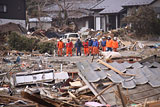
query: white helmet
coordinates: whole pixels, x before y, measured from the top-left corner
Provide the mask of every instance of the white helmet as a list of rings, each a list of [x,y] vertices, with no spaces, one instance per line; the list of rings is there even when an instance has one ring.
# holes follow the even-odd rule
[[[114,37],[113,40],[117,40],[117,37]]]
[[[102,38],[103,39],[105,39],[104,35]]]
[[[97,38],[94,39],[97,40]]]
[[[62,40],[62,38],[59,39]]]

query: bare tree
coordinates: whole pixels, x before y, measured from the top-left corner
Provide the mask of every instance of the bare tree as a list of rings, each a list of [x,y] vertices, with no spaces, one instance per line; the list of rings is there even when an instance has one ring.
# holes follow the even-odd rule
[[[63,24],[67,24],[68,20],[68,12],[71,7],[72,7],[73,3],[69,2],[65,1],[67,0],[58,1],[60,0],[55,0],[56,5],[58,5],[59,9],[59,20],[61,27]],[[64,14],[64,17],[62,17],[62,14]]]
[[[43,16],[44,16],[44,14],[42,10],[43,10],[45,6],[49,3],[53,3],[55,1],[53,0],[28,0],[27,5],[27,10],[31,10],[36,12],[33,16],[37,17],[39,22],[40,29],[42,29],[42,25],[43,27],[42,22],[40,18]]]

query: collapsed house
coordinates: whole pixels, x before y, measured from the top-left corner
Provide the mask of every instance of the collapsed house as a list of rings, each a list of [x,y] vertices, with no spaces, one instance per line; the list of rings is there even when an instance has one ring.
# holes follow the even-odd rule
[[[132,63],[125,62],[121,63],[115,62],[110,63],[106,63],[101,60],[97,60],[100,62],[92,62],[86,61],[77,63],[77,67],[79,68],[79,75],[82,79],[88,86],[90,89],[99,100],[102,104],[108,104],[118,106],[129,105],[134,104],[143,103],[147,100],[148,101],[155,101],[159,100],[160,96],[160,82],[159,78],[160,72],[160,64],[156,62],[151,63],[147,62],[143,63],[142,64],[138,62]],[[107,65],[108,67],[105,66]],[[118,87],[118,92],[117,90]]]

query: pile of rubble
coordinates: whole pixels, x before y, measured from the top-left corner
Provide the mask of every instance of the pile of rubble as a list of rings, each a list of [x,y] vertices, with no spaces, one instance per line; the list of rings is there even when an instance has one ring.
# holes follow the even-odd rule
[[[27,30],[20,25],[19,24],[11,23],[6,23],[8,24],[1,25],[0,28],[0,33],[3,33],[14,32],[12,31],[24,34],[28,33],[27,32]]]
[[[142,60],[142,58],[133,56],[127,57],[122,56],[118,58],[113,58],[109,60],[100,60],[99,57],[78,57],[74,56],[70,58],[49,56],[45,54],[35,54],[26,52],[10,51],[6,57],[1,57],[0,68],[0,93],[2,93],[0,99],[0,104],[7,107],[12,106],[22,105],[25,107],[31,106],[35,107],[40,106],[56,107],[60,106],[65,107],[72,106],[70,107],[83,106],[107,106],[116,107],[124,105],[137,105],[145,102],[146,105],[155,104],[159,104],[159,100],[155,100],[158,98],[159,92],[154,90],[159,90],[160,83],[158,78],[160,65],[159,63],[159,57],[155,56]]]
[[[19,105],[19,106],[23,105],[25,107],[32,105],[33,107],[39,105],[51,107],[52,106],[58,107],[60,105],[63,107],[74,106],[72,107],[84,105],[87,101],[93,97],[92,93],[85,84],[78,76],[77,74],[78,70],[74,61],[74,59],[72,59],[73,61],[69,60],[59,59],[52,57],[47,57],[45,54],[37,55],[29,53],[20,52],[16,51],[13,51],[7,54],[10,56],[2,57],[1,56],[0,69],[1,72],[0,77],[0,93],[1,93],[0,104],[7,107],[10,106],[15,106]]]
[[[112,37],[118,37],[118,39],[120,46],[118,50],[120,52],[100,52],[100,56],[82,56],[62,57],[57,57],[56,52],[52,54],[45,53],[40,55],[39,51],[34,50],[31,52],[20,51],[14,50],[10,51],[6,51],[6,56],[2,56],[1,51],[0,54],[0,105],[7,107],[13,106],[34,107],[39,107],[43,106],[52,107],[84,107],[82,106],[95,107],[122,107],[120,106],[127,107],[125,106],[134,107],[147,107],[158,106],[160,103],[159,97],[160,99],[160,82],[159,78],[160,74],[160,59],[159,55],[160,51],[160,44],[154,42],[150,44],[142,41],[137,41],[131,38],[129,35],[133,35],[126,29],[112,30],[112,31],[105,33],[102,31],[96,31],[89,29],[79,31],[83,38],[87,38],[89,36],[93,38],[97,37],[99,41],[103,37],[111,36]],[[64,27],[64,29],[56,28],[57,27],[46,30],[48,31],[37,30],[30,34],[26,35],[26,37],[31,39],[35,38],[39,40],[43,43],[47,42],[56,44],[57,39],[61,36],[54,32],[66,32],[69,27]],[[3,45],[5,44],[5,39],[4,35],[0,37],[0,43],[4,42]],[[22,33],[22,29],[19,28],[13,31],[18,31]],[[76,26],[71,26],[72,31]],[[2,30],[6,32],[11,32],[9,31]],[[50,39],[51,36],[55,38]],[[3,52],[4,49],[1,48]]]

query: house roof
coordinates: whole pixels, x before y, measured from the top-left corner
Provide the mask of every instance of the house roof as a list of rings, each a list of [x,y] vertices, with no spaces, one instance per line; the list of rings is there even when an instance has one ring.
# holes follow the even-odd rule
[[[65,7],[62,1],[61,4],[61,5],[66,8],[67,8],[68,12],[69,19],[70,18],[79,18],[83,17],[90,16],[90,13],[91,15],[92,11],[90,11],[91,6],[93,6],[96,2],[96,0],[80,0],[82,1],[75,0],[77,1],[68,0],[67,2],[66,0],[66,4]],[[47,6],[42,10],[45,12],[47,12],[50,17],[54,18],[58,17],[58,15],[59,11],[63,11],[62,10],[59,6],[55,4],[52,4]]]
[[[90,16],[90,15],[92,12],[88,10],[81,10],[77,11],[68,11],[68,18],[81,18]],[[58,17],[59,12],[58,11],[56,12],[47,13],[49,14],[47,15],[53,18],[58,18],[59,16]],[[64,17],[64,14],[62,14],[62,17]]]
[[[107,90],[97,98],[101,101],[99,102],[106,104],[115,105],[119,104],[119,106],[123,103],[119,102],[122,100],[117,100],[117,97],[115,97],[116,93],[115,94],[117,87],[115,86],[119,85],[120,87],[121,92],[128,97],[130,101],[134,101],[143,102],[147,99],[146,98],[150,101],[154,99],[155,100],[160,94],[160,78],[159,80],[160,72],[160,64],[156,62],[152,63],[147,62],[143,64],[143,65],[138,62],[131,64],[127,62],[121,63],[114,62],[112,63],[107,63],[124,73],[129,74],[134,74],[137,76],[122,76],[115,72],[102,65],[95,62],[91,63],[89,62],[91,61],[85,61],[77,63],[77,67],[79,68],[79,72],[78,74],[90,89],[94,94],[95,96],[99,93],[100,93],[110,85],[112,85],[112,87]]]
[[[156,0],[129,0],[129,1],[124,3],[123,6],[137,6],[144,5],[148,5],[155,1]]]
[[[104,66],[95,62],[94,63],[90,63],[86,61],[85,62],[81,62],[77,63],[78,68],[79,68],[82,75],[86,77],[86,79],[90,82],[97,82],[106,78],[110,79],[113,83],[117,84],[121,83],[122,87],[128,89],[132,89],[136,87],[138,85],[143,85],[147,83],[151,85],[151,87],[160,87],[160,78],[159,80],[160,72],[160,64],[156,62],[149,64],[153,66],[146,66],[142,65],[139,63],[138,62],[131,64],[127,62],[122,63],[112,62],[114,63],[109,63],[111,66],[117,69],[123,73],[125,72],[127,74],[133,74],[136,76],[127,76],[127,77],[120,75],[116,73],[112,70],[106,70],[107,67]],[[98,71],[96,71],[98,67],[99,68],[101,69]]]
[[[123,9],[122,4],[123,4],[129,0],[104,0],[102,1],[101,1],[95,5],[90,9],[95,10],[103,10],[99,13],[101,14],[110,13],[118,13]]]
[[[95,0],[91,1],[93,0],[88,0],[84,1],[66,1],[65,5],[66,4],[65,6],[63,2],[61,2],[61,4],[62,6],[67,8],[67,10],[73,10],[86,9],[90,9],[91,7],[92,6],[96,3]],[[61,10],[59,6],[56,4],[52,4],[47,6],[42,10],[44,11],[48,11],[46,12],[53,11],[57,11]]]

